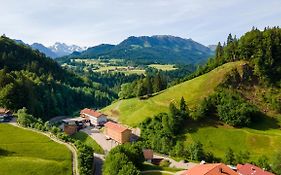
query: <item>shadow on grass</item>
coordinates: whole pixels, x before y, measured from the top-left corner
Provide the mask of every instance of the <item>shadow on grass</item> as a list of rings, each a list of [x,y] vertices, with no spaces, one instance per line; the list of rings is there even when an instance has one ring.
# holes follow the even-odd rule
[[[270,117],[262,113],[261,113],[257,115],[256,116],[253,120],[252,124],[248,127],[250,128],[258,130],[262,130],[263,131],[271,129],[276,129],[280,128],[280,124],[279,126],[278,121],[276,118]]]
[[[3,156],[7,156],[12,154],[15,152],[8,151],[0,148],[0,157]]]

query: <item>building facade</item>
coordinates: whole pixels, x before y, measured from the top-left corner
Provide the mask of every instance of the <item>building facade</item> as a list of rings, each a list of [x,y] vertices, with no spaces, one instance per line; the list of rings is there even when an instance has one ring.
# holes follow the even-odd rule
[[[103,125],[107,122],[107,117],[106,115],[94,110],[87,108],[84,109],[80,111],[80,115],[81,117],[86,119],[90,121],[92,125],[98,126]]]
[[[132,132],[131,130],[122,125],[108,121],[104,126],[105,126],[105,135],[110,138],[116,141],[121,144],[128,142],[130,142],[130,139]]]

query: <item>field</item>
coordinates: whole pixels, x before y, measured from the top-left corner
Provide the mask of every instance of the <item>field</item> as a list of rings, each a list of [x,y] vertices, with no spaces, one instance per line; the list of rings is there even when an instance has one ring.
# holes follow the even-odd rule
[[[199,140],[204,146],[204,150],[208,152],[212,152],[216,157],[223,158],[225,152],[228,148],[232,148],[236,154],[240,151],[249,151],[251,161],[256,161],[258,157],[264,154],[270,159],[279,151],[281,150],[281,132],[280,128],[281,124],[281,114],[278,115],[272,115],[272,118],[267,117],[259,119],[259,122],[249,128],[234,128],[213,122],[211,123],[204,121],[200,123],[186,124],[182,139],[188,144],[192,141]],[[205,97],[212,93],[214,89],[222,80],[225,74],[233,68],[235,67],[240,68],[244,62],[234,62],[232,63],[228,63],[204,75],[198,77],[165,90],[146,100],[142,100],[135,98],[118,101],[103,109],[104,112],[117,118],[121,122],[131,126],[136,126],[147,117],[151,117],[156,114],[168,111],[168,106],[171,101],[177,103],[182,96],[184,97],[189,107],[195,106]]]
[[[240,67],[245,62],[234,62],[232,63],[228,63],[204,75],[198,77],[189,81],[179,84],[161,92],[158,94],[146,100],[142,100],[135,98],[118,101],[107,107],[101,110],[105,113],[113,117],[117,117],[120,122],[133,126],[136,126],[146,118],[154,115],[159,113],[168,111],[168,107],[171,102],[177,103],[183,95],[189,107],[196,105],[205,97],[206,97],[213,92],[215,87],[221,82],[225,74],[235,67]]]
[[[206,127],[202,127],[196,128],[195,132],[186,132],[185,137],[186,135],[186,142],[195,141],[200,141],[203,145],[205,151],[209,151],[213,153],[217,157],[223,158],[225,154],[225,151],[229,148],[233,149],[234,153],[239,153],[239,150],[243,152],[248,151],[250,152],[250,159],[257,162],[258,157],[262,155],[266,155],[270,159],[279,151],[281,150],[281,130],[273,130],[263,131],[247,128],[238,129],[236,128],[232,128],[213,126],[208,126]]]
[[[61,175],[72,175],[72,163],[71,152],[63,145],[57,143],[51,140],[47,137],[43,135],[30,131],[23,129],[7,124],[0,124],[0,175],[48,175],[52,174]]]
[[[83,132],[78,132],[73,135],[71,137],[81,141],[85,144],[93,148],[95,153],[104,154],[104,151],[98,143],[95,143],[97,142],[85,133]]]
[[[175,68],[175,66],[171,64],[150,64],[149,67],[152,67],[160,70],[167,71],[175,70],[178,68]]]

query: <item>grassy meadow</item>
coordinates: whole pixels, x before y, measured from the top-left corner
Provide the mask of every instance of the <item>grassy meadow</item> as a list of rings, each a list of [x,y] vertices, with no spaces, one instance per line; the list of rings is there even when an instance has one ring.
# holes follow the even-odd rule
[[[95,153],[104,154],[104,151],[100,145],[93,139],[87,134],[83,132],[80,131],[76,133],[71,136],[71,137],[81,141],[82,142],[87,145],[93,148]]]
[[[173,65],[171,64],[150,64],[149,67],[151,67],[161,70],[166,71],[170,71],[178,69]]]
[[[38,133],[23,129],[7,124],[0,124],[0,175],[48,175],[52,174],[61,175],[72,175],[72,163],[71,152],[63,145],[57,143],[51,140],[47,137]]]
[[[254,124],[248,128],[235,128],[214,122],[204,121],[200,123],[187,123],[185,128],[183,128],[183,134],[181,137],[187,144],[193,141],[200,141],[204,146],[204,150],[207,152],[212,152],[216,157],[223,158],[225,153],[228,148],[232,148],[236,154],[240,151],[249,151],[251,161],[255,161],[263,154],[267,156],[270,160],[276,153],[276,152],[281,150],[281,132],[280,128],[281,124],[281,114],[276,114],[269,117],[258,119],[259,122]],[[233,68],[237,67],[238,71],[245,62],[239,61],[225,64],[208,73],[191,80],[182,83],[165,90],[146,100],[142,100],[135,98],[118,101],[103,109],[103,112],[116,118],[121,122],[131,126],[136,126],[146,118],[162,112],[167,112],[170,101],[177,103],[183,95],[189,107],[194,107],[205,97],[206,97],[212,93],[217,85],[221,82],[225,74]]]
[[[208,73],[191,80],[182,83],[172,87],[160,92],[154,96],[150,98],[145,100],[141,100],[137,98],[126,99],[118,101],[108,106],[101,111],[113,117],[116,117],[121,122],[131,126],[136,126],[146,118],[157,114],[161,112],[168,112],[168,107],[171,102],[178,103],[181,97],[184,97],[189,107],[196,105],[205,97],[206,97],[212,93],[217,85],[221,82],[225,74],[229,72],[232,68],[239,67],[245,63],[242,61],[229,63],[219,67]]]

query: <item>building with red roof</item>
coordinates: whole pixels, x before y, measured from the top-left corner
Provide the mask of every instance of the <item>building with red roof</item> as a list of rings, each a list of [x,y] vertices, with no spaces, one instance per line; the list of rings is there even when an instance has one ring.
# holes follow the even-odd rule
[[[105,135],[110,138],[122,144],[130,141],[130,139],[132,131],[126,127],[120,124],[109,121],[104,125],[105,127]]]
[[[239,175],[239,174],[224,164],[222,163],[217,163],[215,164],[201,164],[194,167],[184,172],[182,175]]]
[[[87,108],[84,109],[80,111],[80,115],[81,117],[86,119],[90,121],[92,123],[90,124],[97,125],[102,125],[107,122],[107,117],[106,115],[94,110]]]
[[[237,167],[237,172],[242,175],[274,175],[274,174],[264,170],[254,165],[248,163],[246,164],[238,164]]]

